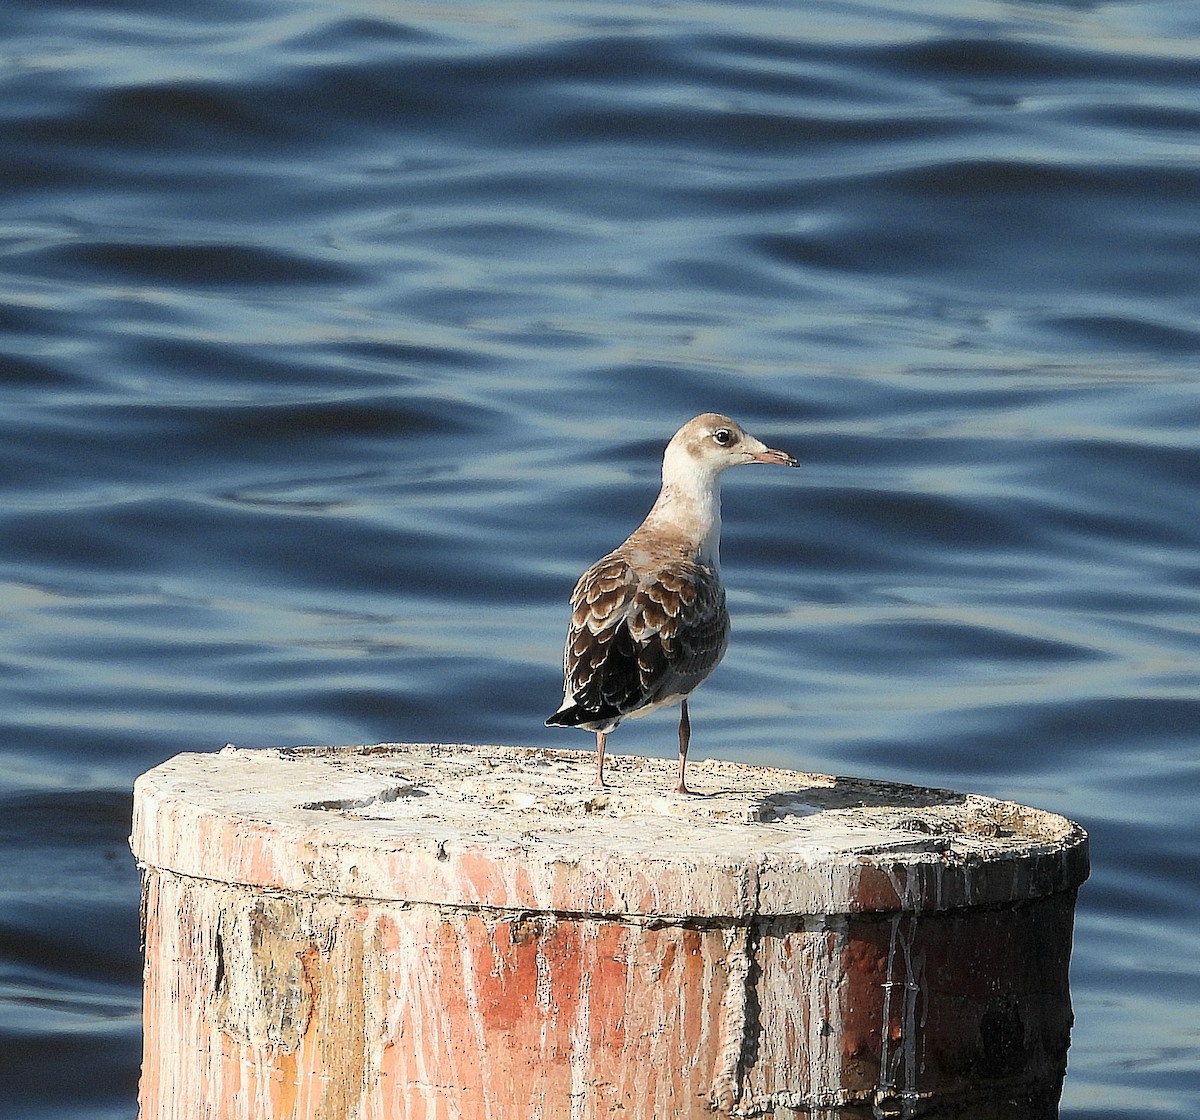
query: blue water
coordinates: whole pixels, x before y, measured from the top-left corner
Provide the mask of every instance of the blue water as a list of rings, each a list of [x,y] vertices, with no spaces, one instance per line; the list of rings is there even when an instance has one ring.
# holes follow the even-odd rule
[[[739,470],[726,477],[723,557],[735,632],[725,664],[693,700],[694,753],[983,791],[1065,812],[1091,830],[1095,873],[1080,896],[1073,979],[1077,1018],[1062,1115],[1068,1120],[1193,1118],[1200,1109],[1200,751],[1200,9],[1173,1],[927,0],[675,3],[526,0],[494,5],[287,0],[6,0],[0,15],[0,1108],[12,1120],[132,1120],[140,1041],[136,874],[125,845],[133,777],[176,752],[220,747],[399,740],[589,746],[587,735],[541,726],[558,702],[566,599],[577,572],[623,538],[651,503],[663,443],[692,413],[720,409],[802,460],[802,471]],[[672,755],[670,714],[622,726],[611,749]]]

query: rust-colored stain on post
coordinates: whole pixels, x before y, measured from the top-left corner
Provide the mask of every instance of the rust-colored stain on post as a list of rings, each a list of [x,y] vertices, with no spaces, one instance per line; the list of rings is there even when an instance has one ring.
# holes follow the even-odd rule
[[[652,1118],[949,1116],[989,1120],[1054,1117],[1072,1025],[1067,976],[1075,891],[1087,874],[1086,835],[1056,815],[970,795],[709,761],[694,767],[695,798],[668,794],[670,763],[629,757],[613,759],[611,791],[588,789],[590,759],[574,752],[418,744],[184,754],[138,779],[132,844],[144,873],[146,960],[141,1120],[648,1120]]]

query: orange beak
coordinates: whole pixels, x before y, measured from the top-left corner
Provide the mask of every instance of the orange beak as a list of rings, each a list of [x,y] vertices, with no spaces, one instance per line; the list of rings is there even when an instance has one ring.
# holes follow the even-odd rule
[[[788,454],[778,449],[767,448],[753,455],[754,461],[791,467],[796,467],[800,464]]]

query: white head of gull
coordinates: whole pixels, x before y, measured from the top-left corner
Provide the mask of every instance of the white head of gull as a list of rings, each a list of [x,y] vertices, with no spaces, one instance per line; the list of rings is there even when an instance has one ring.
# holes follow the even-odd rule
[[[677,431],[664,452],[661,492],[642,525],[619,547],[593,565],[580,578],[571,597],[571,617],[564,653],[564,699],[559,709],[545,722],[549,726],[574,726],[596,733],[596,787],[604,788],[604,759],[607,735],[623,721],[668,705],[680,703],[678,792],[688,793],[685,771],[690,732],[687,698],[711,673],[725,653],[730,624],[719,573],[720,475],[729,467],[756,462],[796,467],[796,460],[752,437],[728,416],[708,413],[695,417]]]

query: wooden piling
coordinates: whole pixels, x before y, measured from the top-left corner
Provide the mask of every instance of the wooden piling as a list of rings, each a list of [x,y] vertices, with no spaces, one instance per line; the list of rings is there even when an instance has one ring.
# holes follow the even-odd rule
[[[852,1118],[935,1115],[975,1120],[1047,1120],[1055,1116],[1071,1026],[1068,973],[1075,891],[1087,875],[1087,838],[1079,827],[1053,814],[979,796],[709,760],[689,770],[697,797],[672,793],[671,762],[616,756],[609,790],[590,789],[591,756],[574,752],[464,745],[395,745],[182,754],[137,780],[132,848],[143,869],[146,966],[140,1120],[709,1120],[713,1117]]]

